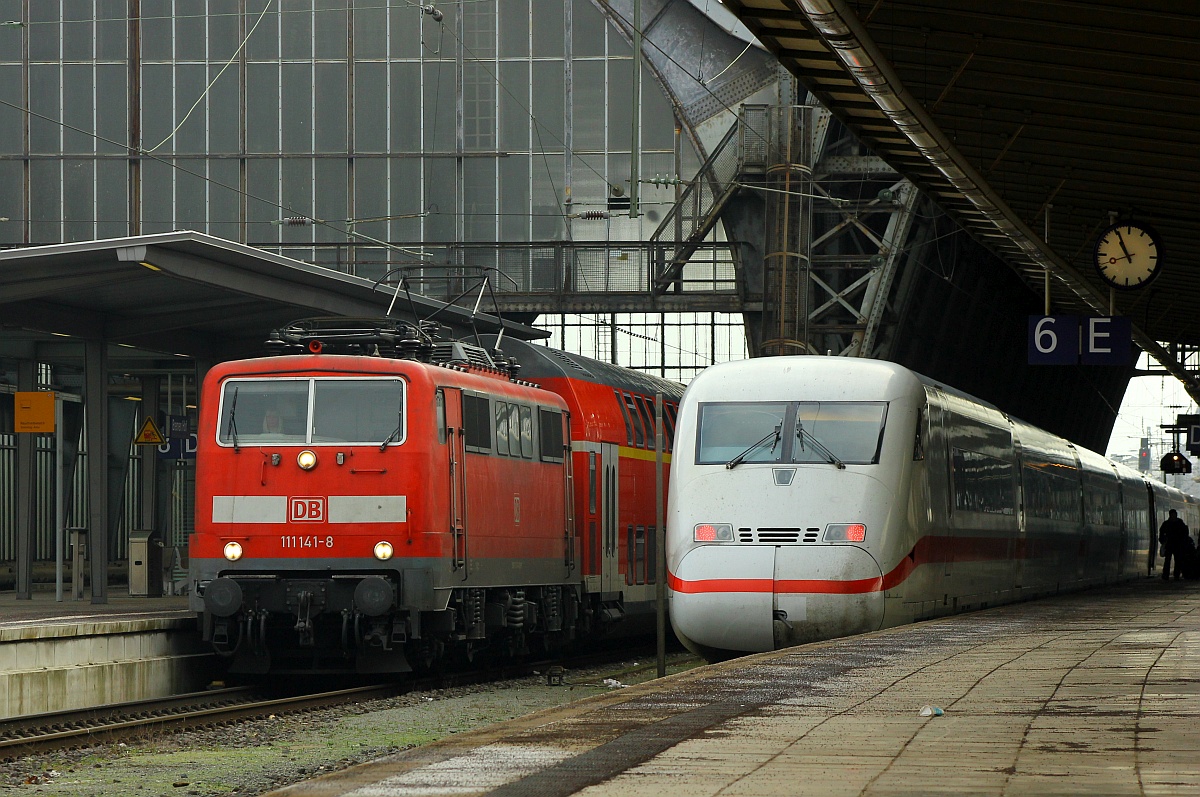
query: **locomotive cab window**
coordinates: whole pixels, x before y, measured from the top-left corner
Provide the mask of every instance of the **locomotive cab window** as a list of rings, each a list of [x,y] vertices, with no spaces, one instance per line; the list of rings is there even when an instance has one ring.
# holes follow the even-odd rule
[[[315,444],[328,443],[350,443],[399,444],[405,437],[404,421],[399,380],[318,379],[313,382],[314,395],[311,431],[311,442]]]
[[[230,379],[223,386],[217,431],[218,443],[223,446],[256,445],[383,444],[400,445],[406,437],[403,381],[396,378],[278,378],[274,379]]]

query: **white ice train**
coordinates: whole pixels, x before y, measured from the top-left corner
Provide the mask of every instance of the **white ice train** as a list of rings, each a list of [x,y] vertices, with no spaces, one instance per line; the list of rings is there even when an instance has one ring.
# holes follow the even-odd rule
[[[1185,494],[1001,412],[993,406],[892,363],[854,358],[798,356],[762,358],[713,366],[692,380],[679,407],[667,521],[670,615],[676,633],[688,647],[710,658],[775,649],[1136,577],[1155,568],[1155,530],[1172,507],[1196,530],[1200,506]]]

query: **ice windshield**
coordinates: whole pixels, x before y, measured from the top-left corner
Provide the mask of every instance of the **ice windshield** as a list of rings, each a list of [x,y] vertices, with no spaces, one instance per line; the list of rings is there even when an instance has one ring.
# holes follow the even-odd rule
[[[217,441],[223,445],[381,444],[398,444],[405,438],[403,381],[398,379],[281,378],[252,380],[229,379],[223,386]]]
[[[701,405],[699,413],[699,436],[697,442],[697,464],[725,464],[744,453],[741,462],[747,463],[764,462],[779,462],[783,449],[782,445],[772,443],[774,437],[767,437],[778,427],[782,427],[788,407],[787,403],[715,403]],[[756,445],[766,437],[766,442]]]
[[[797,405],[794,442],[790,460],[797,463],[830,462],[827,454],[821,451],[822,445],[838,459],[846,463],[868,464],[877,462],[887,404],[882,402],[802,402]]]
[[[873,464],[878,462],[887,408],[886,402],[725,402],[701,404],[699,408],[696,464],[725,464],[753,447],[740,461],[746,463],[818,463]],[[783,431],[778,443],[770,434],[777,425]],[[766,437],[766,442],[754,445]]]

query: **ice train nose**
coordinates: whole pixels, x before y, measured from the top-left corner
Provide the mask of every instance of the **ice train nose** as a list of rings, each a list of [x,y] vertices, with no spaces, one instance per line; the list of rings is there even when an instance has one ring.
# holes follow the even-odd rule
[[[711,545],[697,548],[684,555],[671,579],[673,623],[680,636],[704,648],[733,651],[761,651],[874,630],[882,627],[884,600],[882,572],[870,553],[854,545],[743,546],[739,545]]]

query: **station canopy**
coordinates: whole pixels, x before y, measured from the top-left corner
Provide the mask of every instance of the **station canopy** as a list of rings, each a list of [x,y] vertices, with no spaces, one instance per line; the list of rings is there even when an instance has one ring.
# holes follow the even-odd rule
[[[176,232],[0,251],[0,356],[58,361],[73,339],[104,340],[113,346],[113,367],[126,358],[180,363],[181,357],[212,362],[265,355],[263,344],[270,332],[300,318],[319,316],[382,318],[395,298],[395,282],[385,285],[193,231]],[[394,303],[391,316],[413,321],[413,307],[420,318],[433,316],[460,336],[472,330],[471,311],[414,294],[411,307],[403,292]],[[546,337],[547,333],[481,312],[472,320],[478,332],[497,332],[503,323],[506,335],[526,339]]]

